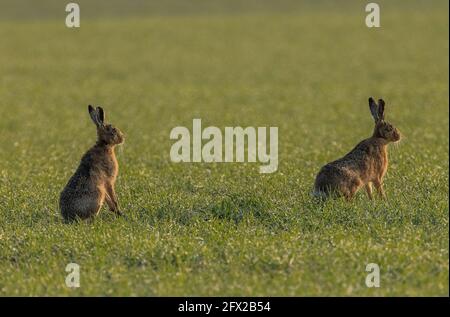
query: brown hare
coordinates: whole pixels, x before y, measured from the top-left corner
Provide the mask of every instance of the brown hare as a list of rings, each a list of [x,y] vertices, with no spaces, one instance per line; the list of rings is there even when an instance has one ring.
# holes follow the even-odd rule
[[[400,140],[401,136],[400,132],[391,124],[384,120],[385,103],[381,98],[377,105],[371,96],[369,99],[369,107],[372,115],[375,121],[375,126],[372,137],[362,141],[352,150],[345,156],[322,167],[317,176],[315,182],[313,196],[325,198],[333,194],[344,197],[348,200],[352,199],[356,192],[364,185],[369,199],[372,199],[372,183],[381,197],[385,199],[385,194],[383,188],[383,179],[387,169],[388,165],[387,145],[392,142],[396,142]]]
[[[114,186],[118,173],[118,163],[115,154],[115,146],[124,142],[124,136],[122,132],[110,124],[105,124],[105,115],[103,110],[100,106],[95,109],[89,104],[88,109],[90,115],[97,128],[97,143],[87,151],[82,158],[79,167],[70,179],[60,195],[60,210],[63,217],[66,221],[74,221],[76,218],[85,219],[91,218],[97,214],[105,201],[108,205],[110,210],[121,216],[119,208]]]

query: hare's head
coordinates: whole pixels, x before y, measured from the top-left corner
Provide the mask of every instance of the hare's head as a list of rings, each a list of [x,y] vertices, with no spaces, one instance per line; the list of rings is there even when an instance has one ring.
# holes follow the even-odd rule
[[[124,142],[124,136],[122,132],[117,128],[109,124],[105,124],[104,119],[105,121],[105,117],[104,110],[100,107],[94,108],[89,104],[88,108],[91,118],[96,125],[97,129],[98,142],[103,144],[110,145],[116,145],[120,144]]]
[[[373,136],[375,137],[382,138],[390,142],[396,142],[401,139],[401,135],[400,131],[391,124],[384,120],[385,102],[380,98],[377,105],[374,100],[371,96],[369,99],[369,107],[372,115],[375,121],[375,126]]]

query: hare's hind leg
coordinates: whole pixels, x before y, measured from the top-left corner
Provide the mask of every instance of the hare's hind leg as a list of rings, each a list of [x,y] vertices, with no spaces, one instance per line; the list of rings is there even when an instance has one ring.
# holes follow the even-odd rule
[[[80,198],[74,199],[71,203],[63,207],[62,212],[63,217],[65,221],[70,222],[68,223],[75,221],[78,217],[78,219],[85,220],[93,217],[99,212],[101,205],[100,201],[88,198]]]
[[[355,195],[362,185],[362,184],[361,180],[357,178],[353,178],[345,184],[345,188],[346,189],[342,190],[344,196],[347,201],[351,201]]]
[[[104,193],[103,195],[93,196],[84,197],[79,199],[77,203],[77,216],[81,218],[82,219],[86,219],[91,218],[97,215],[99,212],[105,198]]]

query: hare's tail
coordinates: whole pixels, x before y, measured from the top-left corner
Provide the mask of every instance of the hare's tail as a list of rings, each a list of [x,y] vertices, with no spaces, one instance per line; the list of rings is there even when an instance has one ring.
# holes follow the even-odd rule
[[[314,189],[312,193],[311,191],[311,195],[313,198],[324,199],[328,197],[328,193],[327,192],[316,189]]]

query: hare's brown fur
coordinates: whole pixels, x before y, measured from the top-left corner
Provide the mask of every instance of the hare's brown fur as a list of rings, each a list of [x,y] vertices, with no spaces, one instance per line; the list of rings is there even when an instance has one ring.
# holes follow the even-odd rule
[[[371,97],[369,101],[370,110],[375,120],[375,127],[372,137],[362,141],[351,151],[345,156],[322,167],[316,178],[314,188],[314,196],[326,197],[332,194],[342,195],[347,199],[351,199],[360,188],[364,186],[370,199],[372,199],[372,183],[380,195],[385,198],[383,187],[383,179],[388,167],[388,158],[387,145],[392,142],[396,142],[400,140],[400,132],[388,122],[384,121],[384,101],[380,98],[378,106]]]
[[[60,208],[62,216],[66,220],[71,221],[77,218],[86,219],[95,216],[99,211],[105,201],[108,205],[110,210],[121,215],[118,204],[117,196],[115,192],[115,184],[118,173],[118,163],[115,154],[115,146],[123,142],[124,138],[122,132],[110,125],[105,125],[103,108],[98,107],[95,109],[89,105],[89,112],[97,128],[98,139],[96,144],[84,154],[78,168],[61,193],[60,198]]]

